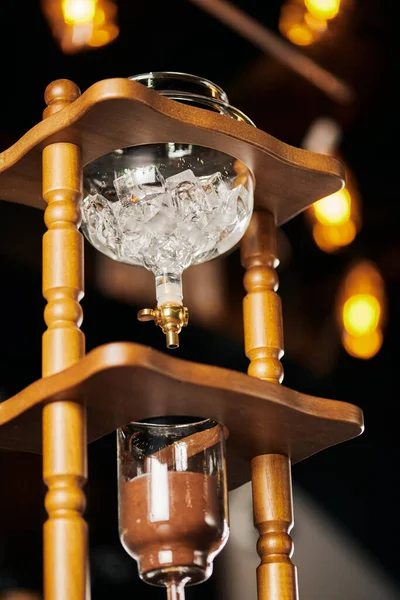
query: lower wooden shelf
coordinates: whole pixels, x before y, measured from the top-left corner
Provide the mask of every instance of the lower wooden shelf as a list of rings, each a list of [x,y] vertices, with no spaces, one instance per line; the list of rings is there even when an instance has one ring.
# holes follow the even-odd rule
[[[75,399],[86,403],[88,414],[88,442],[93,441],[132,421],[163,415],[183,415],[212,418],[225,424],[229,431],[227,444],[229,489],[234,489],[250,480],[250,462],[254,456],[267,453],[281,453],[290,456],[294,464],[322,450],[355,437],[363,432],[363,412],[357,407],[348,403],[309,396],[276,384],[262,381],[234,371],[181,360],[137,344],[121,342],[98,347],[73,366],[52,376],[36,381],[14,396],[0,404],[0,448],[19,450],[37,453],[41,453],[41,405],[54,400]]]

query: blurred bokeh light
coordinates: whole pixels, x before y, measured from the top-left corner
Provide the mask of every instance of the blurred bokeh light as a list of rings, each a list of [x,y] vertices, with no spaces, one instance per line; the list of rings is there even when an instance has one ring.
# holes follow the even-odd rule
[[[313,206],[316,219],[323,225],[341,225],[349,220],[351,215],[351,197],[347,189],[343,189],[316,202]]]
[[[282,35],[288,39],[294,44],[301,46],[308,46],[320,40],[329,27],[327,21],[333,19],[339,14],[340,4],[340,0],[286,0],[281,9],[279,23],[279,29]]]
[[[117,22],[117,5],[111,0],[42,0],[42,9],[51,29],[53,36],[58,42],[62,51],[66,54],[72,54],[107,45],[118,37],[119,29]]]
[[[371,261],[364,260],[353,265],[345,276],[338,295],[338,322],[341,332],[342,343],[347,352],[352,356],[364,359],[372,358],[381,348],[383,341],[383,329],[386,318],[386,299],[385,284],[376,264]]]
[[[91,23],[95,17],[97,0],[62,0],[62,10],[65,23],[73,25]]]
[[[328,20],[336,17],[339,12],[340,6],[340,0],[304,0],[305,5],[308,10],[315,18],[323,20]]]

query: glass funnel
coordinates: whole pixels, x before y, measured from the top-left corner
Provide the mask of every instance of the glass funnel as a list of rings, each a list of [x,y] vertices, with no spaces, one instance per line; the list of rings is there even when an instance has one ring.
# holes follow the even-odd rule
[[[246,165],[232,156],[207,147],[177,143],[173,140],[169,143],[135,146],[118,149],[91,162],[84,169],[84,184],[85,196],[81,204],[82,220],[82,231],[93,246],[111,258],[129,264],[142,266],[155,273],[157,308],[141,311],[140,320],[153,320],[160,325],[167,336],[167,347],[178,347],[178,334],[187,321],[187,309],[183,308],[182,274],[188,267],[214,258],[234,248],[246,231],[253,209],[253,177]],[[215,84],[195,76],[177,73],[150,73],[130,78],[171,99],[221,114],[254,125],[243,113],[228,104],[226,94]]]
[[[140,578],[147,583],[168,588],[168,598],[183,600],[185,586],[201,583],[210,577],[214,558],[224,546],[228,538],[228,519],[224,427],[214,421],[179,417],[170,417],[128,424],[117,431],[118,445],[119,513],[119,529],[121,542],[126,551],[137,561]]]

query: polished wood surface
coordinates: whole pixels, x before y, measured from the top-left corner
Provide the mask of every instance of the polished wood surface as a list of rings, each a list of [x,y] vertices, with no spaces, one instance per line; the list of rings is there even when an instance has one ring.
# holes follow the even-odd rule
[[[252,170],[257,181],[257,206],[272,212],[278,225],[285,222],[319,199],[340,189],[344,183],[344,166],[333,157],[313,153],[287,145],[257,128],[222,115],[183,104],[166,98],[137,82],[122,78],[115,78],[96,82],[74,101],[36,125],[12,146],[0,154],[0,198],[7,201],[21,203],[40,208],[44,207],[41,197],[41,154],[43,147],[54,142],[67,142],[79,145],[82,149],[82,160],[84,165],[96,158],[115,149],[133,145],[169,142],[191,143],[214,148],[238,158]]]
[[[293,524],[293,510],[290,461],[288,457],[277,454],[269,454],[255,457],[252,461],[252,489],[254,516],[254,523],[260,534],[257,546],[257,550],[261,560],[257,573],[258,600],[298,600],[296,568],[291,561],[291,556],[293,552],[293,544],[290,534]]]
[[[251,361],[248,370],[248,375],[268,381],[279,383],[283,380],[283,368],[280,360],[283,355],[283,330],[281,301],[276,292],[278,288],[278,277],[275,269],[279,263],[278,257],[276,228],[273,215],[265,211],[255,211],[253,215],[249,226],[241,242],[241,257],[242,265],[246,270],[244,278],[244,286],[247,292],[243,302],[244,334],[246,355]]]
[[[312,397],[266,381],[262,381],[239,372],[177,359],[148,347],[130,343],[114,343],[98,347],[67,369],[35,382],[0,405],[0,447],[36,452],[41,452],[40,406],[52,400],[80,398],[85,402],[88,412],[88,440],[92,441],[131,421],[157,416],[182,414],[212,418],[225,424],[230,432],[227,442],[229,483],[231,489],[250,480],[250,460],[258,454],[279,453],[289,455],[294,463],[304,459],[319,451],[357,436],[363,431],[363,415],[361,410],[352,404]]]
[[[47,145],[43,150],[43,197],[47,205],[44,216],[48,230],[43,237],[43,294],[47,302],[44,314],[47,329],[43,335],[42,368],[44,378],[68,367],[84,356],[85,346],[84,334],[79,329],[83,315],[79,302],[83,295],[84,286],[83,263],[83,238],[78,229],[80,222],[78,203],[82,197],[82,176],[81,153],[79,146],[64,141]],[[82,489],[87,477],[86,408],[72,395],[43,406],[43,478],[48,487],[45,502],[48,518],[44,526],[44,600],[84,600],[86,594],[87,526],[81,515],[85,508],[85,495]],[[45,91],[48,107],[44,112],[44,118],[58,111],[78,96],[79,90],[72,84],[54,83]]]

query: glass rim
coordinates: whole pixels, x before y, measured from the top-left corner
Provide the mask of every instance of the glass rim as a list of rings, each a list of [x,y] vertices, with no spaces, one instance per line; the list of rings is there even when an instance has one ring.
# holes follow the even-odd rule
[[[83,166],[84,175],[88,167],[92,166],[97,162],[103,159],[117,155],[118,156],[123,156],[123,152],[141,148],[145,148],[152,149],[157,146],[161,147],[165,147],[171,144],[190,146],[196,149],[198,148],[215,152],[217,154],[234,160],[238,160],[244,164],[251,174],[253,174],[252,169],[245,163],[232,154],[207,146],[200,144],[173,140],[168,142],[163,141],[159,142],[145,142],[116,148],[98,156],[85,163]],[[126,158],[130,159],[130,156],[126,154]]]
[[[140,83],[166,97],[173,100],[185,102],[189,100],[213,107],[214,109],[218,108],[226,112],[225,116],[244,122],[256,128],[255,123],[242,111],[236,107],[231,105],[228,97],[225,91],[219,86],[210,80],[206,78],[192,74],[170,71],[151,71],[151,72],[128,76],[128,79]],[[194,85],[199,89],[189,91],[181,89],[177,85],[173,88],[163,88],[162,81],[174,81],[174,79]],[[149,85],[145,83],[152,81],[155,85]]]
[[[152,71],[129,76],[128,79],[135,81],[141,82],[141,80],[150,79],[156,79],[160,80],[165,79],[173,79],[177,77],[185,81],[199,84],[210,92],[211,92],[211,98],[218,99],[227,104],[230,102],[225,91],[219,86],[210,80],[206,78],[192,74],[176,71]]]
[[[163,415],[165,416],[153,417],[140,421],[131,421],[125,424],[125,426],[146,426],[158,428],[166,427],[183,428],[193,426],[197,426],[206,424],[207,422],[214,423],[214,427],[218,425],[222,427],[224,426],[219,422],[214,419],[208,418],[200,418],[199,416],[197,422],[195,417],[187,416],[189,422],[185,423],[153,423],[148,419],[153,419],[178,418],[186,418],[186,415]]]

